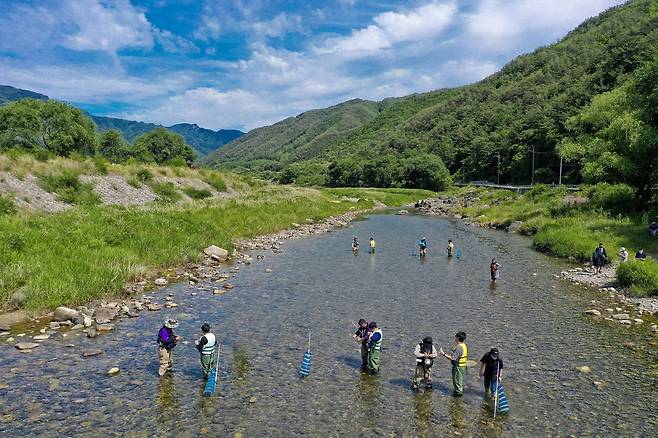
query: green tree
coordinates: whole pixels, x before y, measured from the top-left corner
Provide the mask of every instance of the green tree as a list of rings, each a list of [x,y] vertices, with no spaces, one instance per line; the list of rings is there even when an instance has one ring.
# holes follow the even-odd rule
[[[163,128],[158,128],[141,135],[136,138],[133,143],[134,148],[139,151],[146,151],[153,159],[156,163],[160,164],[170,162],[177,162],[182,161],[189,164],[194,160],[195,154],[192,148],[187,144],[182,136]]]
[[[625,85],[612,91],[597,96],[589,106],[578,115],[570,119],[568,123],[573,135],[560,144],[559,153],[566,159],[580,162],[582,166],[582,176],[587,182],[626,183],[635,188],[638,200],[646,204],[650,199],[652,185],[656,182],[658,174],[658,111],[656,107],[658,100],[658,59],[641,70]]]
[[[18,147],[30,150],[45,149],[54,154],[61,156],[68,156],[73,152],[88,156],[94,155],[97,151],[98,143],[93,122],[82,111],[67,104],[53,100],[46,101],[30,99],[23,99],[0,107],[0,135],[2,148]]]
[[[403,186],[409,188],[428,189],[426,190],[441,191],[447,189],[451,184],[451,177],[442,160],[437,156],[431,154],[415,153],[410,155],[402,160],[402,166]]]

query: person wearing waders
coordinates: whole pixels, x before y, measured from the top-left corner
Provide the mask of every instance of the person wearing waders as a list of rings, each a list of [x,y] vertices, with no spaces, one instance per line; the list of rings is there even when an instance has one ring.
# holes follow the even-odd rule
[[[441,349],[440,353],[449,360],[452,362],[452,378],[454,391],[452,395],[456,397],[461,397],[463,394],[463,390],[464,376],[467,368],[468,352],[467,346],[464,342],[466,338],[466,332],[458,332],[455,336],[455,345],[450,356]]]
[[[502,378],[504,365],[497,348],[493,348],[481,358],[480,363],[479,376],[484,379],[485,396],[494,396],[497,385],[497,382],[502,382]]]
[[[498,270],[500,266],[496,261],[495,259],[492,259],[490,266],[491,281],[495,282],[499,276]]]
[[[216,365],[216,355],[215,355],[217,344],[215,335],[210,330],[210,324],[205,323],[200,327],[203,334],[199,340],[195,342],[196,347],[200,354],[200,359],[204,380],[207,380],[210,372]]]
[[[452,241],[453,240],[448,240],[447,253],[448,257],[452,257],[454,252],[454,245]]]
[[[433,345],[431,337],[425,337],[422,341],[417,344],[415,348],[414,353],[416,360],[416,367],[414,379],[411,388],[418,391],[420,382],[424,379],[425,381],[425,386],[426,390],[432,390],[432,368],[434,359],[439,355]]]
[[[419,242],[419,255],[422,257],[426,256],[426,254],[428,243],[427,239],[424,236]]]
[[[179,326],[179,324],[177,320],[171,318],[167,318],[164,323],[163,327],[159,331],[157,341],[159,349],[159,365],[160,363],[158,374],[163,377],[167,371],[173,369],[173,349],[181,339],[181,337],[174,334],[173,329]]]
[[[363,372],[368,370],[368,340],[370,332],[368,322],[361,318],[358,323],[358,328],[354,334],[353,337],[355,340],[361,343],[360,352],[361,352],[362,364],[361,368]]]
[[[369,252],[372,254],[374,254],[376,250],[376,242],[373,237],[370,237],[369,244]]]
[[[382,333],[375,322],[371,322],[368,326],[371,332],[369,335],[367,344],[368,352],[368,370],[369,374],[374,375],[378,373],[380,368],[381,347],[382,339]]]

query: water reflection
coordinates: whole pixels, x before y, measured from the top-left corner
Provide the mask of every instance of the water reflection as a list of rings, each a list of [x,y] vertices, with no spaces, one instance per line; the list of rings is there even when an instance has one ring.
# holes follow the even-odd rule
[[[377,420],[381,413],[381,389],[380,376],[372,376],[365,372],[359,372],[359,378],[356,382],[355,387],[359,402],[359,407],[360,415],[363,420],[363,426],[366,428],[373,428],[378,424]]]
[[[414,400],[416,428],[420,436],[427,437],[431,435],[430,433],[432,429],[433,405],[433,395],[431,391],[422,391],[422,392],[415,394]]]

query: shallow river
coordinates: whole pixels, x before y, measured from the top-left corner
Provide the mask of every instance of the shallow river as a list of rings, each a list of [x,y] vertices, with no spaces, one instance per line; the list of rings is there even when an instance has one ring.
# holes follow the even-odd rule
[[[416,216],[375,215],[332,234],[285,242],[283,254],[253,252],[267,257],[244,267],[232,281],[236,288],[219,297],[212,295],[213,285],[175,285],[153,294],[161,304],[166,293],[173,293],[179,306],[175,312],[143,312],[139,318],[121,320],[112,334],[91,339],[62,331],[30,353],[21,353],[3,342],[0,346],[0,436],[264,436],[471,436],[494,437],[621,436],[656,437],[658,406],[655,341],[645,329],[634,337],[632,328],[596,321],[581,314],[597,293],[574,287],[552,276],[564,266],[530,249],[530,239],[495,231],[469,228],[452,221]],[[470,356],[477,361],[491,346],[498,346],[506,365],[505,381],[511,412],[492,421],[491,404],[486,401],[476,367],[468,368],[464,398],[451,398],[450,364],[438,357],[434,367],[434,392],[413,393],[409,387],[414,367],[413,346],[425,336],[432,336],[437,347],[449,348],[456,331],[467,331]],[[197,351],[192,346],[202,322],[211,322],[222,344],[218,390],[214,397],[203,397]],[[373,377],[361,373],[358,345],[351,340],[354,324],[361,317],[378,322],[384,333],[381,375]],[[181,321],[178,331],[190,344],[176,346],[174,373],[158,379],[156,333],[168,313]],[[349,248],[352,234],[358,235],[364,247],[371,234],[378,240],[378,254],[354,256]],[[302,381],[296,372],[311,329],[313,356],[311,376]],[[416,241],[424,235],[431,241],[425,261],[411,255]],[[495,288],[490,284],[488,266],[493,256],[501,263],[501,277]],[[463,254],[460,260],[443,256],[446,239],[451,237]],[[101,356],[82,358],[83,349],[104,349]],[[108,378],[107,369],[118,366],[121,373]],[[589,365],[592,373],[581,373],[575,367]],[[647,348],[628,348],[629,341]]]

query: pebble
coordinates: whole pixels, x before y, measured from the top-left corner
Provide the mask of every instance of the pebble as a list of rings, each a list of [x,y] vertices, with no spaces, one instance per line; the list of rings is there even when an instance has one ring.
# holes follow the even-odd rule
[[[590,309],[585,311],[586,314],[596,316],[600,316],[601,314],[601,312],[595,309]]]
[[[623,325],[630,325],[633,323],[629,320],[619,320],[619,323]]]
[[[221,289],[214,289],[213,292],[214,295],[221,295],[225,293],[225,291]]]
[[[95,327],[91,327],[87,329],[87,337],[90,338],[95,338],[97,334],[96,328]]]
[[[615,310],[611,308],[607,308],[604,310],[608,313],[613,313],[614,311]]]
[[[100,324],[96,326],[96,330],[99,331],[110,331],[114,329],[114,325],[112,324]]]
[[[197,293],[196,292],[192,292],[190,295],[194,297],[195,296],[197,296]]]
[[[257,402],[257,397],[254,396],[249,399],[249,403],[253,403],[252,404]]]
[[[150,311],[158,311],[162,310],[162,306],[158,304],[149,304],[145,307]]]
[[[111,376],[118,374],[120,371],[121,370],[117,367],[113,367],[108,371],[108,375]]]
[[[34,335],[33,339],[39,341],[46,340],[50,338],[50,335],[46,334],[43,334],[35,336]]]
[[[16,340],[12,337],[10,337],[6,339],[7,344],[8,343],[11,343],[15,341]]]
[[[154,283],[157,286],[164,286],[168,284],[168,280],[164,278],[159,278],[155,280]]]
[[[643,320],[639,318],[635,318],[634,320],[635,324],[642,324],[644,321]]]
[[[629,314],[623,313],[619,313],[621,314],[616,314],[612,316],[613,319],[620,320],[629,320],[630,318]]]
[[[168,302],[166,303],[165,304],[165,308],[174,308],[178,306],[178,304],[173,302]]]
[[[590,367],[588,366],[581,366],[576,368],[577,370],[583,373],[591,373],[592,371]]]
[[[234,288],[235,286],[230,283],[225,283],[223,286],[223,288],[229,290]]]
[[[267,273],[271,273],[274,271],[270,268],[268,268],[264,271]]]
[[[91,357],[103,354],[103,351],[98,349],[94,349],[90,350],[85,350],[83,353],[83,357]]]
[[[653,332],[658,332],[658,325],[654,324],[653,323],[650,327],[650,330]]]
[[[605,383],[600,381],[593,381],[593,383],[597,388],[598,389],[603,389],[605,385]]]
[[[39,343],[31,342],[20,342],[15,345],[15,347],[19,350],[30,350],[34,348],[38,347],[41,345]]]
[[[58,322],[54,321],[49,323],[49,328],[55,330],[59,329],[61,326],[62,325]]]

